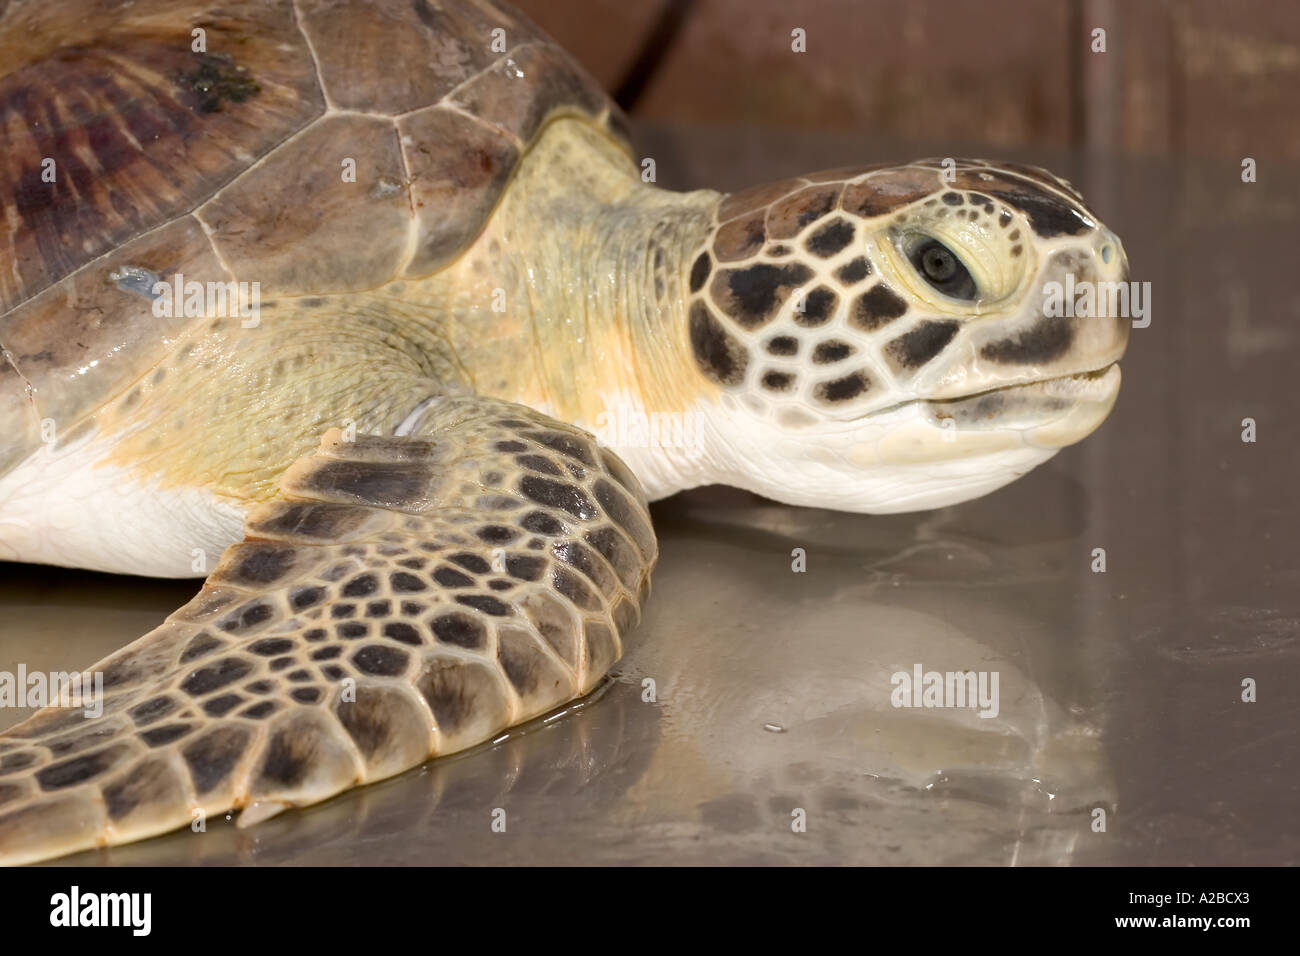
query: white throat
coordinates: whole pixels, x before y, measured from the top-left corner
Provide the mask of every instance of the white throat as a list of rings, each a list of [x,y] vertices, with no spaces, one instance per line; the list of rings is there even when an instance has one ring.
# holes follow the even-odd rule
[[[781,427],[746,409],[732,396],[723,392],[716,401],[706,400],[684,412],[648,413],[630,393],[613,397],[600,421],[575,423],[590,430],[629,465],[653,501],[683,490],[714,483],[739,487],[785,503],[863,513],[890,513],[938,508],[978,497],[1013,481],[1053,456],[1058,449],[1029,443],[1021,430],[1007,427],[953,443],[929,422],[919,405],[909,405],[863,422],[822,422],[799,431]]]

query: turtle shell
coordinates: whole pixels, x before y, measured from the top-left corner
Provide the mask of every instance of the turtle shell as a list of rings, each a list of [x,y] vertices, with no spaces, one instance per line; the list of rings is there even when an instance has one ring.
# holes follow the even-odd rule
[[[355,291],[434,273],[461,253],[482,229],[523,150],[556,111],[584,116],[621,136],[622,116],[590,77],[521,14],[488,0],[140,0],[0,0],[0,382],[0,475],[37,448],[45,419],[61,434],[146,373],[198,319],[155,317],[149,292],[153,279],[259,282],[262,298]]]

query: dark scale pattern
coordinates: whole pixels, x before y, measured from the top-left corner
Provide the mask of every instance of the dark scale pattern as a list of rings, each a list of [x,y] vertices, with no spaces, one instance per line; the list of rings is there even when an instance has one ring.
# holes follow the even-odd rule
[[[985,345],[980,351],[981,357],[1003,364],[1033,364],[1050,362],[1065,354],[1072,345],[1074,338],[1074,329],[1070,319],[1062,316],[1045,317],[1039,319],[1033,326],[1017,335]]]
[[[245,698],[238,694],[231,693],[221,695],[210,699],[203,704],[203,711],[210,716],[222,716],[245,701]]]
[[[292,569],[295,559],[295,549],[289,546],[260,544],[245,547],[241,554],[241,558],[230,576],[231,580],[246,586],[268,585],[281,578]]]
[[[564,456],[589,467],[595,467],[595,460],[592,449],[586,440],[574,436],[561,433],[547,431],[526,433],[529,437]]]
[[[479,539],[490,544],[503,544],[511,542],[519,538],[522,533],[513,528],[501,525],[487,525],[477,530],[476,534]]]
[[[384,625],[382,633],[384,637],[412,646],[419,646],[424,642],[420,631],[412,625],[401,621],[391,621]]]
[[[486,646],[486,631],[482,624],[475,618],[467,614],[454,612],[435,617],[431,623],[432,631],[438,640],[444,643],[472,649]]]
[[[408,594],[426,590],[429,586],[423,579],[415,574],[403,571],[399,571],[391,575],[389,580],[393,592],[399,594]]]
[[[98,793],[90,805],[108,807],[117,840],[163,820],[186,826],[196,797],[210,814],[244,801],[317,801],[357,782],[383,778],[437,754],[459,751],[590,690],[621,652],[621,636],[636,621],[657,548],[642,492],[626,466],[577,431],[507,403],[459,398],[428,419],[433,441],[368,438],[353,445],[326,438],[321,452],[285,478],[281,492],[290,498],[256,509],[247,520],[260,536],[256,551],[233,548],[212,578],[239,584],[240,592],[213,583],[157,630],[113,662],[117,696],[93,734],[38,713],[48,730],[20,738],[0,734],[0,747],[17,740],[25,749],[0,753],[0,775],[19,795],[0,805],[0,856],[14,833],[39,834],[42,809],[26,793]],[[345,540],[322,539],[323,521],[307,520],[315,495],[338,494],[366,512],[362,525],[331,515]],[[384,505],[400,482],[445,490],[437,501],[417,510],[386,510]],[[484,513],[473,509],[487,467],[502,476],[497,491],[517,504],[513,510]],[[543,475],[517,459],[564,465]],[[281,519],[292,510],[304,523]],[[321,482],[312,468],[333,476]]]
[[[204,632],[192,639],[180,657],[180,662],[185,663],[207,655],[219,648],[225,646],[223,642]]]
[[[391,677],[401,675],[406,669],[410,660],[410,655],[401,650],[381,645],[367,645],[359,649],[350,659],[364,673],[377,676]]]
[[[830,258],[847,247],[854,237],[855,231],[853,224],[844,218],[835,218],[814,230],[806,241],[808,251],[821,258]]]
[[[795,381],[795,376],[790,373],[772,370],[765,372],[761,379],[763,386],[771,391],[782,392],[791,390]]]
[[[697,292],[704,287],[711,270],[710,260],[707,252],[702,252],[695,261],[692,267],[689,280],[689,288],[692,293]]]
[[[796,308],[793,315],[795,323],[801,326],[810,328],[824,325],[832,318],[838,302],[838,297],[835,292],[824,286],[819,286],[809,292],[804,299],[802,311]]]
[[[706,378],[720,385],[733,386],[743,383],[749,358],[746,348],[732,335],[723,326],[703,301],[696,301],[691,307],[689,321],[689,338],[696,362]]]
[[[518,456],[515,460],[521,466],[526,469],[548,475],[559,475],[563,473],[559,466],[549,458],[541,455],[532,454]]]
[[[564,481],[554,481],[532,476],[526,476],[521,479],[519,487],[524,496],[536,503],[555,509],[562,510],[575,518],[588,519],[595,517],[597,513],[594,505],[578,486]]]
[[[524,555],[517,555],[506,558],[506,571],[516,578],[526,581],[535,581],[539,579],[547,566],[547,562],[542,558]]]
[[[224,687],[251,672],[253,665],[247,660],[236,657],[228,657],[196,671],[180,683],[180,689],[194,698]]]
[[[960,325],[956,320],[924,321],[910,331],[888,343],[885,348],[885,355],[892,365],[899,369],[914,370],[926,364],[943,350],[957,334]]]
[[[811,279],[813,275],[811,269],[801,263],[779,264],[759,263],[744,268],[720,270],[709,288],[712,301],[721,313],[728,316],[744,329],[753,330],[771,321],[794,290]]]
[[[181,738],[194,729],[192,725],[180,724],[174,724],[157,727],[141,732],[140,738],[151,748],[165,745]]]
[[[988,191],[994,196],[1027,216],[1034,231],[1041,237],[1048,238],[1060,235],[1080,235],[1094,228],[1095,224],[1074,205],[1063,198],[1027,187],[1023,188],[1016,187]]]
[[[862,372],[856,372],[841,378],[818,384],[814,390],[814,394],[818,399],[828,403],[839,403],[856,398],[866,393],[871,388],[871,382],[868,376]]]
[[[296,589],[290,596],[291,607],[295,610],[304,610],[318,604],[326,598],[327,590],[321,587],[307,587]]]
[[[375,593],[378,588],[378,581],[374,574],[365,574],[350,580],[342,589],[340,594],[344,597],[365,597]]]
[[[463,552],[448,555],[449,560],[459,566],[475,574],[487,574],[491,569],[491,565],[487,560],[478,554]]]
[[[255,654],[268,657],[280,655],[292,650],[294,646],[294,642],[288,639],[279,638],[275,639],[265,639],[253,642],[249,647],[250,651]]]
[[[882,327],[905,314],[908,308],[907,302],[885,284],[879,282],[855,300],[850,315],[851,324],[864,331],[870,332]]]
[[[767,342],[767,349],[770,354],[781,356],[794,356],[798,354],[799,348],[799,340],[791,336],[777,336]]]
[[[859,256],[843,266],[836,272],[836,278],[847,287],[861,281],[871,273],[871,267],[869,262],[865,257]]]
[[[433,572],[433,578],[436,583],[448,588],[457,588],[472,587],[475,582],[473,578],[461,572],[449,567],[441,567]]]
[[[118,746],[53,764],[37,772],[35,777],[42,789],[49,791],[73,786],[102,775],[110,768],[118,764],[126,752],[126,747]]]
[[[854,354],[856,350],[852,345],[838,340],[828,340],[817,345],[813,352],[813,362],[817,364],[829,364],[840,361]]]

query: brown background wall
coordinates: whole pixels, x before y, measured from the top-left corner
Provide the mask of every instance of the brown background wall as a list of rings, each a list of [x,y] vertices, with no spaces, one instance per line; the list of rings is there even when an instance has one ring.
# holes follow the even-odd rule
[[[1108,147],[1157,154],[1300,157],[1300,2],[1289,0],[770,0],[514,0],[613,91],[625,83],[647,45],[661,51],[628,112],[648,121],[864,131],[893,140],[985,142],[999,145]],[[1091,53],[1091,32],[1097,26],[1106,29],[1107,53]],[[807,53],[791,52],[791,30],[799,26],[807,33]],[[678,28],[663,43],[650,42],[676,10]]]

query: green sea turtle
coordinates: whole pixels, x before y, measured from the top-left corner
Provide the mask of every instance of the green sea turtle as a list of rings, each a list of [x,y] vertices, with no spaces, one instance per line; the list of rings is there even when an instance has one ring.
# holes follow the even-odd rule
[[[84,3],[13,0],[0,9],[0,558],[165,577],[208,574],[200,593],[159,627],[85,672],[103,677],[102,716],[51,706],[0,736],[0,861],[20,862],[147,837],[238,807],[246,824],[473,745],[590,691],[612,667],[638,620],[657,553],[646,502],[702,483],[728,483],[789,503],[863,512],[927,509],[970,498],[1004,485],[1096,428],[1115,401],[1128,320],[1059,316],[1044,307],[1050,282],[1123,280],[1123,249],[1068,183],[1038,169],[979,161],[940,160],[819,172],[731,194],[665,192],[643,181],[618,111],[584,72],[520,15],[486,0],[184,0]]]

